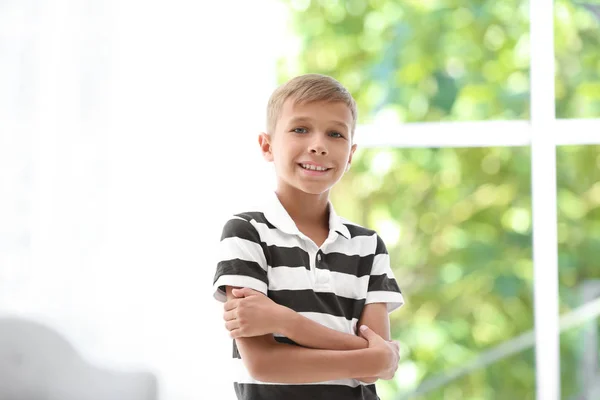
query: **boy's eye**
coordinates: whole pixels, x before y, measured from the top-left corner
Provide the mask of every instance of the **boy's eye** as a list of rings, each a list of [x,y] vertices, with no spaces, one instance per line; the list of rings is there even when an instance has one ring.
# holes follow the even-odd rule
[[[341,133],[334,131],[329,134],[334,137],[339,138],[343,137],[343,135]]]
[[[308,131],[304,128],[295,128],[294,127],[293,132],[298,133],[305,133]]]

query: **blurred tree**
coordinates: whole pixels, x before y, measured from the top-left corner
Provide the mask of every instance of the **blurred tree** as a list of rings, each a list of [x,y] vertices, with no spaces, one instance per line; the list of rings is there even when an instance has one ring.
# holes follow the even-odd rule
[[[555,34],[556,68],[556,110],[558,118],[579,118],[600,117],[600,2],[581,4],[577,2],[558,0],[555,3]]]
[[[280,67],[281,80],[301,72],[319,72],[334,76],[346,85],[356,98],[363,122],[380,117],[396,118],[401,121],[479,120],[486,119],[524,119],[528,118],[529,63],[528,3],[515,0],[470,2],[465,0],[400,2],[392,0],[350,1],[333,0],[309,1],[290,1],[294,26],[301,40],[299,51],[286,54],[282,59]]]
[[[407,346],[396,380],[377,383],[381,399],[388,400],[432,377],[458,367],[481,352],[533,328],[533,277],[531,236],[530,155],[528,148],[360,149],[349,173],[335,188],[331,198],[341,215],[377,230],[387,243],[394,270],[408,301],[403,310],[392,315],[392,335]],[[282,0],[290,10],[292,28],[298,39],[281,58],[278,71],[280,83],[299,73],[317,72],[331,75],[347,86],[358,102],[360,123],[384,120],[391,124],[417,121],[529,119],[529,3],[515,0],[488,1],[300,0]],[[561,312],[565,312],[580,304],[578,288],[583,281],[600,277],[597,256],[600,252],[600,146],[559,147],[558,158],[559,247]],[[555,0],[555,25],[557,117],[600,117],[600,34],[599,23],[589,9],[565,0]],[[422,399],[535,399],[535,356],[532,348],[455,381],[445,387],[423,395]],[[575,331],[565,334],[561,342],[563,399],[578,394],[579,335]]]
[[[460,366],[483,351],[533,328],[530,181],[529,152],[527,148],[453,149],[370,149],[361,151],[348,175],[333,189],[332,198],[341,215],[377,230],[387,243],[395,273],[407,298],[407,303],[402,311],[392,314],[392,334],[411,350],[403,358],[397,380],[378,384],[385,393],[399,393],[415,386],[423,380]],[[510,369],[501,363],[457,381],[426,399],[471,398],[487,398],[486,393],[493,389],[502,398],[527,398],[527,393],[533,393],[535,382],[534,359],[531,352],[510,358],[520,368]]]
[[[560,146],[557,152],[558,219],[559,273],[561,312],[566,312],[582,304],[582,285],[593,280],[600,280],[600,262],[598,258],[600,254],[600,146]],[[565,399],[571,399],[580,394],[582,370],[581,360],[585,351],[594,351],[600,354],[600,349],[586,349],[582,348],[584,329],[578,328],[565,333],[561,338],[561,375],[562,391]],[[597,330],[600,334],[600,319],[596,320]]]

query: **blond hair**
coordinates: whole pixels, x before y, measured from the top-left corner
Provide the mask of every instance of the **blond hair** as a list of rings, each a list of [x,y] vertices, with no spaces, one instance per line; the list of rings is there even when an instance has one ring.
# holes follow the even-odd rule
[[[268,102],[267,111],[267,133],[273,134],[284,103],[288,99],[292,97],[296,104],[303,104],[320,101],[335,102],[342,102],[346,104],[351,112],[352,118],[351,133],[354,134],[357,117],[357,109],[355,100],[345,87],[341,83],[329,76],[318,74],[304,74],[296,77],[279,86],[272,94]]]

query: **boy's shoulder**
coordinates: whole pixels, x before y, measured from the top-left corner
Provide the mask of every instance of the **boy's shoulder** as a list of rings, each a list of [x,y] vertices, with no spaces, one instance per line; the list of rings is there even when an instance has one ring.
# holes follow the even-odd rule
[[[338,217],[340,221],[345,225],[348,230],[350,234],[350,239],[357,237],[368,237],[370,241],[375,239],[375,254],[387,254],[387,248],[383,239],[375,229],[368,228],[357,223],[351,221],[342,217]]]
[[[268,201],[269,197],[263,193],[261,196],[254,195],[248,198],[240,199],[235,202],[234,206],[229,209],[221,218],[221,225],[226,225],[236,220],[245,221],[251,224],[260,223],[269,225],[269,227],[273,227],[267,216],[271,205]]]
[[[364,226],[352,221],[338,215],[340,221],[348,230],[350,234],[351,238],[359,236],[375,236],[373,235],[379,236],[376,230],[368,228]]]
[[[263,212],[254,210],[253,211],[239,212],[233,212],[223,217],[220,224],[222,231],[222,239],[226,237],[249,235],[255,236],[259,234],[256,225],[259,224],[263,225],[270,229],[275,227],[268,221]]]
[[[230,214],[227,222],[233,219],[243,220],[250,223],[254,221],[260,223],[271,225],[266,216],[264,212],[253,209],[253,211],[235,212]]]

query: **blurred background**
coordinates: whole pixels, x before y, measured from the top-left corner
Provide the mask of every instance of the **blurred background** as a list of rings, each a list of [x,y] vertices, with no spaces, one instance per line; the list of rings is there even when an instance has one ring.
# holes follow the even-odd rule
[[[54,370],[52,382],[60,382],[75,364],[63,362],[76,353],[93,372],[86,373],[87,388],[108,390],[102,398],[178,399],[235,398],[226,370],[231,344],[221,321],[221,308],[211,294],[216,255],[212,253],[225,217],[260,200],[273,185],[271,168],[261,160],[256,138],[264,126],[266,102],[274,87],[295,75],[310,72],[332,75],[353,93],[359,105],[358,149],[353,167],[331,194],[339,215],[377,230],[387,243],[395,273],[408,303],[392,316],[392,337],[405,345],[396,379],[377,383],[381,399],[534,399],[536,394],[532,243],[531,149],[528,145],[497,146],[489,135],[503,135],[504,123],[530,120],[530,4],[519,1],[270,0],[218,2],[110,0],[0,0],[0,364],[0,394],[11,392],[1,382],[19,375],[30,388]],[[557,175],[550,171],[545,179],[557,181],[559,278],[561,399],[600,399],[599,343],[600,251],[600,130],[594,144],[557,146]],[[557,119],[597,120],[600,116],[600,3],[554,2],[555,97]],[[368,145],[370,132],[381,130],[410,138],[414,124],[434,131],[454,122],[482,122],[476,145],[413,147],[390,144]],[[85,399],[78,388],[61,389],[48,383],[39,390],[57,391],[62,399]],[[70,344],[31,351],[49,335],[40,325]],[[563,123],[563,130],[547,134],[568,136],[573,129]]]

